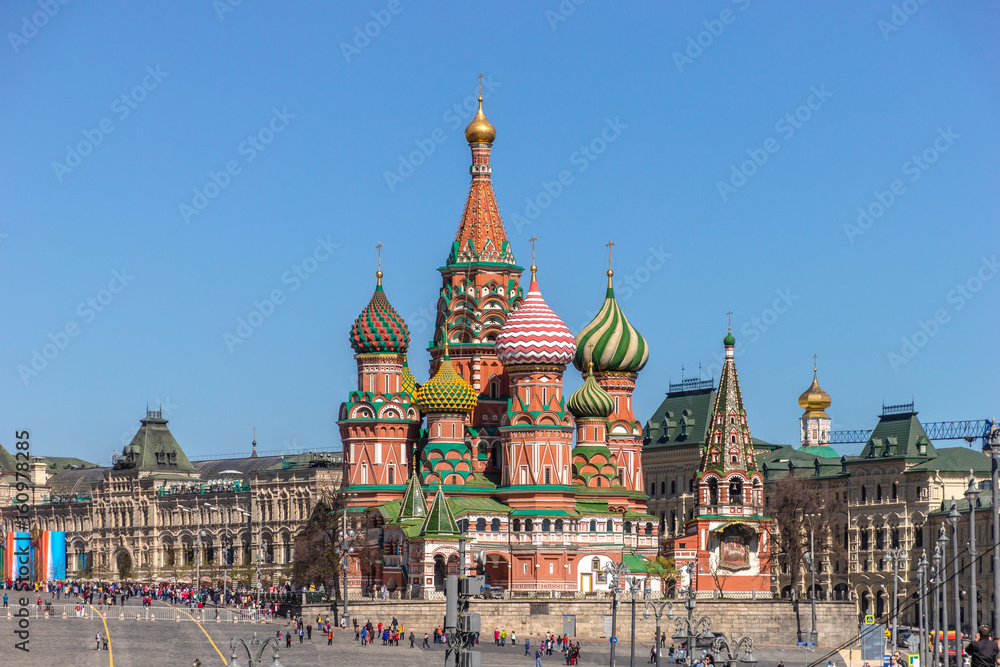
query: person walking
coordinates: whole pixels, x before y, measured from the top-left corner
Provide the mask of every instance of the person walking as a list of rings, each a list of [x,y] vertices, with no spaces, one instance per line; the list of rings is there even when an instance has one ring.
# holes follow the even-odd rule
[[[413,649],[414,647],[415,640],[415,636],[413,632],[411,631],[409,639],[410,643],[410,648]]]
[[[96,643],[95,648],[95,650],[100,650],[101,634],[100,630],[96,635],[95,638]]]
[[[500,636],[500,645],[501,647],[505,646],[506,639],[507,637],[507,633],[506,629],[505,629],[501,631]]]
[[[307,637],[311,642],[312,625],[310,622],[308,625],[307,623],[306,630]]]
[[[301,645],[304,642],[305,632],[304,628],[300,628],[299,631],[299,639]]]
[[[8,606],[8,595],[6,594],[4,594],[3,599],[3,608],[7,608]]]
[[[429,637],[427,633],[425,632],[423,639],[422,649],[427,648],[429,648],[429,644],[428,641]]]
[[[327,634],[328,642],[328,646],[332,645],[333,637],[334,637],[334,633],[332,629],[329,629]]]
[[[530,638],[526,638],[525,641],[524,648],[525,646],[525,654],[526,656],[530,655]]]
[[[516,647],[516,631],[511,630],[511,635],[510,635],[512,647]]]
[[[290,648],[291,646],[292,641],[291,637],[291,633],[286,631],[285,635],[286,643],[286,648]]]
[[[535,666],[538,667],[542,667],[541,659],[542,655],[542,653],[541,648],[537,648],[535,654]]]

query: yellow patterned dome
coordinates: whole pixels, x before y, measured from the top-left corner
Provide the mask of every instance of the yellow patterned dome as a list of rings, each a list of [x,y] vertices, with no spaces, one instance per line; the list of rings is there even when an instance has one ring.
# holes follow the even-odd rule
[[[455,370],[449,357],[446,342],[444,356],[436,374],[419,388],[416,394],[416,400],[421,410],[426,413],[467,413],[472,411],[477,403],[476,393],[472,386],[459,374]]]
[[[416,381],[408,366],[407,360],[404,354],[403,367],[401,378],[401,392],[410,396],[415,401],[418,390],[420,386]]]

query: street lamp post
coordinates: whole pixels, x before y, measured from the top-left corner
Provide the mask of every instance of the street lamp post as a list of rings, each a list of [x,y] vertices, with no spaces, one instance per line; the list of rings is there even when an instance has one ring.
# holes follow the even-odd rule
[[[190,514],[197,514],[198,524],[196,546],[197,544],[196,557],[196,590],[200,599],[200,569],[202,542],[201,539],[202,528],[200,508],[198,512],[186,507],[179,507],[179,509]]]
[[[713,657],[716,664],[724,663],[729,667],[738,661],[752,666],[758,662],[752,652],[753,640],[748,636],[743,636],[737,640],[735,634],[731,634],[728,641],[724,635],[713,640],[712,647]]]
[[[619,597],[623,591],[620,582],[622,578],[627,578],[630,574],[629,568],[623,563],[616,563],[612,561],[606,564],[603,569],[609,579],[609,584],[613,594],[612,619],[612,631],[610,640],[610,666],[615,667],[615,662],[617,638],[617,612],[619,601]]]
[[[969,485],[964,494],[969,504],[969,545],[970,567],[969,608],[970,636],[974,637],[978,627],[978,592],[976,576],[977,565],[976,558],[978,554],[976,550],[976,537],[975,522],[976,506],[979,495],[979,489],[975,477],[970,469]]]
[[[253,632],[253,638],[248,642],[240,637],[231,638],[230,645],[231,652],[230,667],[243,667],[239,661],[237,654],[236,648],[239,644],[244,648],[247,654],[248,662],[248,667],[262,667],[263,653],[267,646],[272,646],[273,652],[271,667],[283,667],[278,658],[279,645],[276,637],[268,637],[263,641],[257,638],[257,633]]]
[[[898,645],[898,569],[901,562],[904,566],[907,559],[905,549],[901,547],[896,548],[890,548],[885,551],[885,557],[892,563],[894,576],[893,577],[892,623],[892,627],[891,639],[893,651]]]
[[[342,592],[344,600],[343,625],[346,629],[350,622],[348,607],[348,590],[347,586],[349,561],[350,555],[353,551],[353,546],[349,546],[348,542],[355,534],[353,529],[348,529],[347,518],[347,503],[348,497],[353,497],[357,494],[350,494],[343,492],[343,500],[342,523],[340,546],[341,556],[341,568],[343,581]]]
[[[636,609],[636,597],[640,588],[638,577],[630,577],[628,580],[629,589],[631,600],[631,632],[630,655],[630,667],[635,667],[635,631]]]
[[[943,524],[940,529],[937,541],[941,549],[940,566],[939,575],[941,594],[942,624],[943,644],[943,657],[945,665],[949,665],[950,660],[949,653],[949,643],[948,631],[949,627],[948,608],[948,595],[947,591],[948,579],[947,556],[947,544],[949,540]]]
[[[810,527],[810,542],[809,563],[811,578],[810,598],[811,602],[811,620],[810,643],[817,644],[818,640],[815,591],[816,557],[814,546],[814,520],[822,515],[818,513],[812,512],[805,515],[808,518]]]
[[[678,618],[675,623],[676,630],[673,637],[676,641],[685,640],[686,649],[685,664],[689,667],[694,663],[693,654],[696,638],[711,639],[715,636],[711,634],[711,618],[707,616],[694,620],[694,614],[697,591],[695,586],[696,576],[701,573],[701,568],[693,560],[678,569],[688,575],[689,582],[684,603],[687,613],[686,617]]]
[[[955,645],[956,649],[956,661],[960,657],[962,642],[961,609],[959,577],[959,565],[958,558],[959,550],[957,530],[960,515],[957,509],[957,506],[953,499],[947,519],[952,529],[952,553],[953,557],[952,566],[952,580],[954,592],[953,596],[954,600],[954,621],[956,629]]]
[[[918,598],[919,602],[918,609],[919,658],[921,667],[927,667],[926,657],[928,636],[927,627],[927,577],[928,563],[922,549],[920,558],[917,565],[918,585]]]
[[[993,530],[992,539],[995,543],[1000,535],[1000,467],[1000,427],[994,419],[984,440],[983,450],[988,452],[992,461],[992,478],[991,489],[992,501],[991,505],[992,525]],[[992,626],[995,630],[1000,627],[1000,549],[993,548],[992,552],[993,574],[993,621]]]
[[[928,613],[930,614],[931,642],[933,649],[930,665],[938,667],[940,663],[941,641],[940,630],[940,615],[938,609],[939,601],[937,588],[941,555],[941,546],[936,544],[930,560],[929,574],[927,587],[928,597]]]
[[[667,619],[673,619],[674,615],[672,608],[672,602],[668,601],[659,602],[645,601],[643,616],[647,621],[650,617],[650,609],[652,609],[656,620],[655,657],[655,667],[660,667],[661,648],[662,648],[660,639],[661,627],[661,621],[664,610],[667,610]]]

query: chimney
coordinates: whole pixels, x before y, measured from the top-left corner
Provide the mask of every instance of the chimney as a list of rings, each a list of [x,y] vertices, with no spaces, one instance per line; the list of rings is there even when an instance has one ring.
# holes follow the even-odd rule
[[[30,464],[30,480],[33,485],[38,486],[43,486],[46,482],[46,472],[47,464],[45,458],[41,457],[32,457]]]

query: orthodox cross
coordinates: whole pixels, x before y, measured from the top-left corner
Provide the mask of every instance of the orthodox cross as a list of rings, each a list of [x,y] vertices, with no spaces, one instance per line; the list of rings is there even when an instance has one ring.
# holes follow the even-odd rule
[[[814,375],[817,371],[817,359],[818,355],[816,354],[813,355],[814,363]]]
[[[611,240],[606,244],[605,244],[608,249],[609,270],[611,270],[612,258],[612,249],[615,244]]]
[[[731,323],[733,311],[729,311],[727,314],[728,322],[728,329],[731,334]]]
[[[479,97],[482,97],[482,81],[483,75],[481,72],[477,77],[479,81]]]
[[[538,238],[533,235],[529,240],[532,246],[532,265],[535,265],[535,246],[537,239]]]
[[[378,256],[378,269],[380,272],[381,268],[381,250],[383,246],[384,245],[380,242],[376,245]]]

